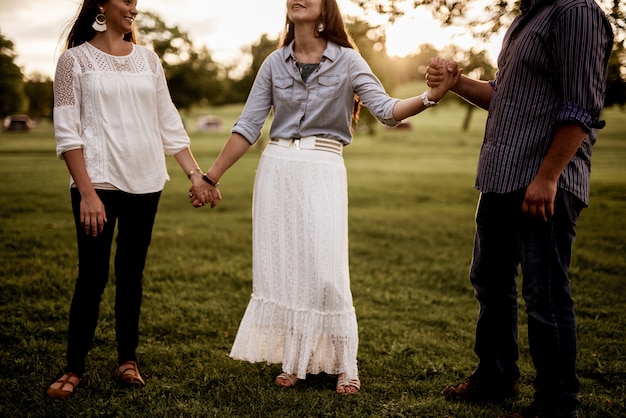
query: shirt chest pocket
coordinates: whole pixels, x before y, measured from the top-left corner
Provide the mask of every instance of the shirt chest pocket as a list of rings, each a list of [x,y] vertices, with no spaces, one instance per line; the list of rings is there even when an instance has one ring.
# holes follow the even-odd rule
[[[319,76],[319,84],[318,95],[323,98],[330,99],[337,97],[339,93],[340,81],[340,77],[337,75],[328,75],[324,76]]]
[[[274,88],[273,88],[276,99],[286,100],[290,100],[293,96],[293,92],[294,88],[293,89],[294,82],[293,78],[276,78],[274,81]]]

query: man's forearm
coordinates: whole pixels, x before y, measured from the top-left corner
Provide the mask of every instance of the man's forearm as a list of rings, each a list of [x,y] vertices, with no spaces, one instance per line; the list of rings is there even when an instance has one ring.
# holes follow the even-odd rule
[[[581,145],[588,133],[578,124],[573,123],[564,123],[559,125],[549,149],[537,173],[537,177],[547,181],[551,181],[556,182]]]
[[[488,110],[491,99],[493,93],[493,89],[489,82],[475,80],[463,75],[462,75],[451,91],[470,103],[483,109]]]

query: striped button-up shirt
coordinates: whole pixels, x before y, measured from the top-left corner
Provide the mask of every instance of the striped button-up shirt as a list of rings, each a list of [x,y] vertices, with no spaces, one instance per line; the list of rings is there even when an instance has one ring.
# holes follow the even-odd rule
[[[559,123],[576,122],[588,133],[581,146],[560,177],[558,187],[569,191],[588,205],[591,152],[597,137],[597,129],[604,125],[599,119],[604,99],[607,65],[613,41],[612,30],[605,15],[593,0],[522,0],[521,11],[506,33],[498,60],[498,74],[492,83],[493,91],[477,173],[476,188],[482,192],[506,193],[526,187],[533,180],[552,141]]]

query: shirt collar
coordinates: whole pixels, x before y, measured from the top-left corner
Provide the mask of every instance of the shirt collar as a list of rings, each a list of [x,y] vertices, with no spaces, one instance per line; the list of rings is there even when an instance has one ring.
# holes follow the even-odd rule
[[[331,61],[335,61],[339,55],[341,47],[338,45],[330,41],[328,41],[324,52],[321,58],[325,58]],[[295,60],[295,56],[294,49],[295,41],[292,41],[290,44],[283,48],[282,52],[283,60],[286,61],[291,58]]]
[[[520,5],[520,10],[523,16],[525,16],[532,10],[539,7],[553,3],[554,3],[555,0],[521,0]]]

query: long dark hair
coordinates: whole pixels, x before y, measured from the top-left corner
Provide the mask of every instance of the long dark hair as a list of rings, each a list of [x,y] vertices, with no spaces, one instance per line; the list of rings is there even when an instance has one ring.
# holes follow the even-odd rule
[[[65,44],[66,49],[80,45],[90,40],[95,36],[96,32],[92,27],[95,18],[100,12],[99,6],[105,4],[108,0],[84,0],[77,14],[72,25],[71,21],[68,25],[69,30],[66,30],[67,36]],[[132,31],[124,35],[124,40],[134,43],[137,43],[137,38],[133,24]]]
[[[347,30],[340,10],[336,0],[322,0],[322,12],[318,20],[318,24],[323,24],[325,29],[321,32],[315,31],[314,36],[319,37],[343,47],[359,50]],[[290,21],[288,16],[286,16],[286,28],[278,47],[279,49],[288,45],[295,39],[295,31],[293,22]],[[361,105],[360,99],[355,93],[352,117],[353,123],[358,123],[359,114]]]
[[[322,13],[319,18],[318,23],[324,24],[324,30],[320,32],[315,31],[314,36],[323,38],[341,46],[357,50],[356,45],[349,34],[346,28],[339,8],[335,0],[323,0],[322,5]],[[286,29],[278,48],[291,44],[295,37],[294,26],[287,15],[286,20]]]

